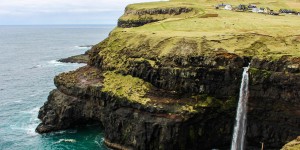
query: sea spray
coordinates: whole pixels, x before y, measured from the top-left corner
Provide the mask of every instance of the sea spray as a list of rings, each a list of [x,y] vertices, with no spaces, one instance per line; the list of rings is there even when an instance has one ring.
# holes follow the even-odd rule
[[[249,63],[249,66],[244,68],[240,90],[238,105],[237,110],[234,130],[231,147],[231,150],[243,150],[244,148],[245,139],[246,129],[247,111],[247,104],[249,92],[248,88],[249,78],[248,72],[250,65]]]

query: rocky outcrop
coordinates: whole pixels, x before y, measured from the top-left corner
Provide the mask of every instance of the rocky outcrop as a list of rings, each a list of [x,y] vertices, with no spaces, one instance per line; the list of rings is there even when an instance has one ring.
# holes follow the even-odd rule
[[[162,8],[149,8],[145,9],[141,8],[137,9],[129,6],[125,9],[125,12],[123,16],[118,20],[118,27],[124,28],[128,28],[142,26],[146,24],[163,20],[168,18],[175,17],[179,17],[179,18],[185,15],[186,14],[187,16],[192,15],[190,16],[195,15],[195,11],[194,8],[190,7],[182,7],[178,6]]]
[[[59,62],[70,63],[88,63],[89,59],[89,55],[88,54],[90,50],[87,51],[83,54],[72,56],[67,58],[63,58],[58,60]]]
[[[57,90],[52,91],[47,101],[39,112],[39,118],[43,121],[37,128],[37,132],[42,133],[64,129],[80,124],[91,122],[98,122],[104,126],[106,143],[113,148],[128,149],[174,149],[178,148],[185,149],[198,149],[229,148],[233,129],[236,105],[241,77],[242,67],[248,65],[252,57],[242,57],[235,54],[224,52],[200,56],[169,57],[153,60],[130,57],[122,69],[106,67],[110,65],[105,63],[103,57],[98,55],[108,43],[106,39],[90,51],[90,65],[71,72],[58,75],[54,80]],[[250,74],[250,89],[247,136],[247,147],[259,148],[262,141],[267,149],[276,149],[282,146],[286,141],[294,138],[300,133],[299,126],[299,94],[297,90],[300,85],[299,74],[294,70],[289,70],[288,65],[296,63],[294,58],[283,58],[274,62],[268,62],[258,59],[252,59]],[[127,57],[132,56],[128,53]]]
[[[260,70],[263,70],[275,72],[285,72],[296,73],[300,73],[300,58],[298,57],[294,57],[287,55],[283,56],[280,59],[276,60],[271,60],[253,59],[252,62],[252,67],[256,68]]]
[[[272,149],[278,149],[288,141],[293,139],[298,136],[300,132],[299,99],[300,95],[299,91],[300,83],[300,73],[295,73],[268,71],[271,69],[276,71],[276,68],[284,70],[287,65],[283,62],[282,64],[277,62],[279,66],[268,67],[264,68],[265,70],[255,68],[251,68],[250,73],[251,78],[250,83],[249,111],[248,116],[248,126],[247,133],[248,141],[249,145],[258,145],[264,142],[265,148]],[[257,62],[253,65],[260,64],[260,63]]]
[[[57,60],[60,62],[69,63],[87,63],[89,59],[87,54],[82,54],[74,56],[73,56],[66,58],[61,59]]]
[[[40,119],[44,122],[38,126],[36,131],[40,133],[45,133],[58,130],[66,129],[78,125],[82,124],[82,125],[90,123],[99,122],[101,116],[100,112],[101,108],[100,102],[94,99],[86,100],[88,99],[82,99],[67,95],[63,93],[58,90],[54,90],[49,94],[48,100],[40,110],[38,117]]]
[[[145,18],[140,18],[137,20],[123,20],[119,19],[118,22],[118,27],[126,28],[137,27],[142,26],[149,23],[160,21],[159,19],[155,19],[151,17],[143,17]]]
[[[79,79],[79,74],[68,76],[66,74],[62,74],[56,77],[54,82],[58,89],[53,90],[49,95],[48,99],[44,106],[40,109],[38,117],[43,122],[38,126],[36,131],[40,133],[44,133],[68,128],[76,125],[85,124],[89,123],[96,122],[100,123],[101,114],[100,111],[102,110],[103,102],[93,98],[87,93],[97,90],[92,87],[94,86],[87,86],[86,82],[93,83],[97,82],[101,80],[96,69],[84,67],[78,70],[81,72],[86,72],[91,73],[84,76],[92,77],[98,76],[99,78],[96,80],[86,80],[82,78]],[[84,84],[75,84],[79,80]]]
[[[42,133],[68,128],[81,123],[86,123],[89,121],[101,122],[105,129],[106,137],[106,142],[119,144],[129,149],[144,149],[148,147],[152,149],[175,149],[179,147],[183,149],[188,148],[196,149],[203,148],[209,148],[213,145],[216,147],[224,147],[228,146],[226,142],[231,138],[231,128],[234,122],[235,101],[237,97],[223,97],[219,99],[206,95],[199,95],[193,96],[180,94],[154,87],[141,97],[149,100],[146,104],[136,101],[127,100],[128,96],[121,95],[122,90],[118,90],[110,92],[104,90],[106,78],[111,78],[110,76],[101,74],[103,72],[94,67],[87,66],[69,73],[63,73],[55,78],[55,84],[58,89],[51,92],[48,100],[39,112],[39,118],[43,121],[37,128],[37,132]],[[133,80],[134,77],[129,76],[126,80]],[[119,81],[112,79],[113,83]],[[112,146],[116,144],[109,144]]]

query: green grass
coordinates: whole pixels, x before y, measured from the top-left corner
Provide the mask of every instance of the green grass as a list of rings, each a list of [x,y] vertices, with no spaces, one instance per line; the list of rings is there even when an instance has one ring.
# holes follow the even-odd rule
[[[174,17],[174,16],[158,22],[147,24],[143,26],[135,28],[117,29],[114,31],[126,31],[126,34],[130,33],[142,36],[150,40],[147,42],[155,41],[153,45],[160,41],[154,39],[166,39],[171,38],[170,43],[164,43],[164,47],[160,47],[162,50],[159,56],[165,56],[175,51],[171,51],[177,43],[183,38],[187,41],[195,41],[200,48],[200,46],[203,38],[207,39],[206,45],[210,48],[205,50],[199,48],[194,52],[194,55],[203,54],[215,49],[224,49],[229,52],[248,56],[255,56],[266,59],[267,58],[277,59],[284,55],[292,55],[296,57],[300,57],[300,17],[295,15],[275,16],[260,14],[245,12],[237,12],[222,10],[215,10],[212,6],[223,1],[205,1],[201,0],[197,1],[190,1],[174,0],[170,2],[143,3],[131,5],[128,8],[137,9],[141,9],[167,7],[184,7],[188,6],[197,8],[203,12],[201,15],[188,17],[183,17],[177,16],[178,18]],[[277,1],[268,0],[263,2],[259,2],[258,6],[266,7],[267,6],[274,9],[289,8],[289,4],[300,3],[298,0],[291,0],[285,1],[281,0]],[[242,1],[233,0],[224,2],[224,3],[239,4],[257,3],[257,1],[246,0]],[[218,14],[218,17],[200,18],[205,14]],[[136,37],[130,37],[134,39]]]
[[[104,92],[108,92],[117,97],[125,99],[132,102],[139,103],[144,105],[150,100],[149,98],[145,98],[146,93],[152,88],[151,84],[146,82],[141,79],[133,77],[129,75],[123,76],[123,75],[112,72],[106,72],[104,75],[105,79],[104,80],[104,86],[102,90]]]
[[[100,54],[103,59],[103,67],[112,70],[126,71],[131,62],[137,61],[146,60],[153,66],[156,60],[162,60],[163,58],[170,57],[209,56],[218,53],[224,52],[233,53],[243,56],[252,56],[262,59],[275,60],[280,58],[285,55],[289,55],[293,57],[300,57],[300,16],[291,15],[281,16],[275,16],[245,12],[237,12],[222,10],[217,10],[212,6],[218,3],[222,3],[222,1],[210,0],[205,1],[203,0],[194,1],[188,0],[173,0],[169,2],[142,3],[129,5],[127,9],[136,11],[150,9],[160,9],[177,7],[190,7],[198,10],[198,15],[185,14],[169,16],[167,15],[151,15],[151,17],[166,18],[160,21],[133,28],[115,28],[111,33],[108,39],[102,44]],[[261,6],[268,6],[272,8],[289,8],[289,4],[300,3],[299,0],[279,0],[275,1],[267,0],[256,5]],[[230,0],[223,3],[240,4],[257,3],[257,1],[245,0],[244,1]],[[212,17],[204,18],[200,16],[208,14],[218,14],[218,17]],[[120,18],[132,17],[133,14],[126,14]]]
[[[134,10],[148,9],[165,8],[172,8],[180,6],[181,7],[193,7],[197,6],[196,3],[186,3],[181,1],[179,2],[172,2],[164,1],[162,2],[156,2],[140,3],[132,4],[127,6],[127,9]]]

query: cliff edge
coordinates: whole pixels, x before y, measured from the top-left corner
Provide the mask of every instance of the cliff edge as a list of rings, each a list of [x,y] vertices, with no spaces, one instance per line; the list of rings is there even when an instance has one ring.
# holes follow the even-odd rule
[[[38,118],[43,122],[37,127],[36,132],[43,133],[65,129],[81,124],[86,124],[90,122],[100,122],[105,128],[105,143],[110,147],[117,149],[225,149],[230,148],[239,90],[243,69],[251,63],[249,73],[250,77],[248,121],[246,139],[248,149],[260,147],[262,142],[267,149],[279,149],[288,141],[296,138],[300,133],[299,91],[300,83],[300,21],[299,16],[268,16],[260,14],[219,10],[214,10],[215,1],[185,1],[175,0],[167,2],[144,3],[129,5],[119,20],[118,25],[105,40],[94,46],[89,52],[89,60],[88,65],[71,72],[61,74],[55,77],[54,82],[57,88],[51,92],[44,106],[40,109]],[[272,2],[268,0],[260,4],[265,6],[271,5],[275,8],[283,6],[290,7],[286,1]]]

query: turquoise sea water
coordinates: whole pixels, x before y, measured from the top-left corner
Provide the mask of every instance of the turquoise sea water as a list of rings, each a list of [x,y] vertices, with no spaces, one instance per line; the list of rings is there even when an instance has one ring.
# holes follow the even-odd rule
[[[76,64],[62,63],[55,61],[60,58],[63,58],[82,53],[90,47],[79,47],[82,45],[92,45],[98,43],[108,36],[108,33],[112,30],[114,26],[100,26],[94,25],[92,26],[0,26],[0,150],[29,150],[40,149],[44,150],[51,149],[107,149],[103,143],[103,136],[102,129],[96,126],[91,125],[42,135],[35,133],[35,128],[40,122],[37,118],[39,108],[44,104],[50,91],[55,88],[53,81],[54,76],[62,72],[73,70],[84,64]]]

